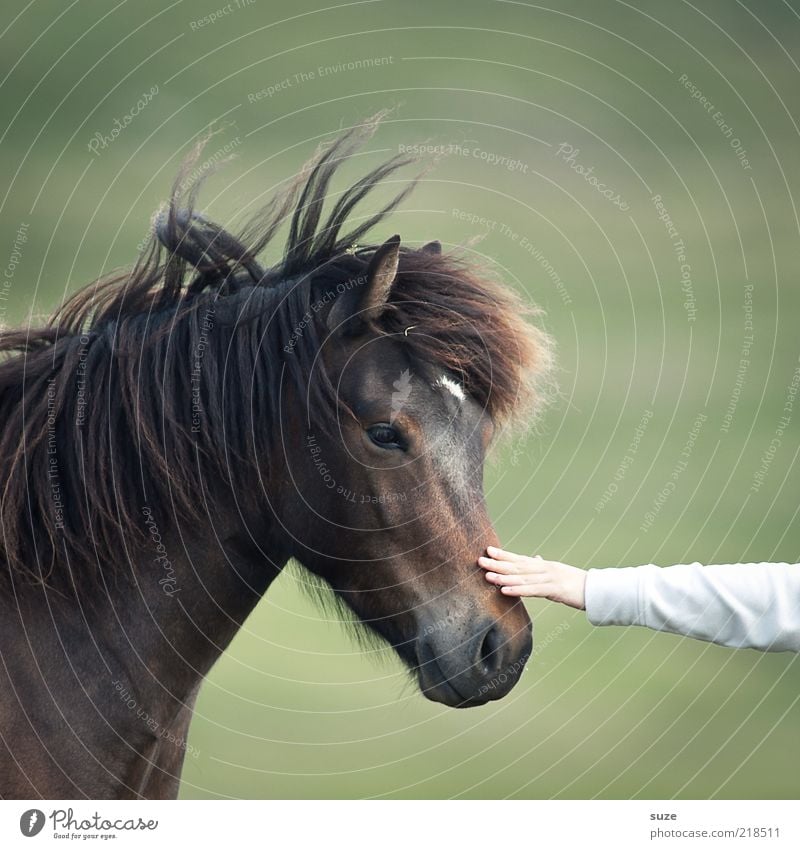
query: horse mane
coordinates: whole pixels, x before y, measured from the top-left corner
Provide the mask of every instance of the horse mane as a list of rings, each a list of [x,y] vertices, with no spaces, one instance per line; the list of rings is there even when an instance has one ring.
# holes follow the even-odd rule
[[[16,592],[31,581],[68,592],[105,578],[104,571],[130,556],[130,545],[148,539],[148,514],[167,524],[169,517],[204,518],[211,481],[222,481],[243,498],[262,490],[251,458],[264,456],[286,385],[293,386],[321,427],[335,420],[335,393],[317,355],[328,331],[314,305],[341,282],[364,273],[376,244],[360,244],[414,188],[415,178],[378,211],[344,231],[354,209],[378,183],[415,160],[400,154],[376,167],[340,194],[323,224],[322,213],[335,171],[373,134],[384,112],[322,144],[306,165],[235,236],[194,210],[201,180],[192,181],[205,142],[198,143],[181,168],[166,206],[154,217],[151,236],[133,268],[94,281],[67,300],[42,327],[0,332],[0,455],[1,593]],[[550,339],[525,318],[537,312],[466,256],[402,247],[398,273],[379,330],[402,335],[411,356],[455,373],[498,425],[525,418],[541,403],[550,360]],[[264,269],[258,258],[288,219],[290,228],[280,263]]]

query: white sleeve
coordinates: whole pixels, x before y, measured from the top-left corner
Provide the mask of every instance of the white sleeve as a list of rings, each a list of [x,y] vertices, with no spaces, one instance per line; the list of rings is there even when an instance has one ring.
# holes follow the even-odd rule
[[[622,568],[590,569],[587,573],[585,593],[587,618],[594,625],[639,625],[738,648],[754,648],[767,651],[800,651],[800,564],[772,563],[701,566],[698,562],[661,568],[653,565]]]

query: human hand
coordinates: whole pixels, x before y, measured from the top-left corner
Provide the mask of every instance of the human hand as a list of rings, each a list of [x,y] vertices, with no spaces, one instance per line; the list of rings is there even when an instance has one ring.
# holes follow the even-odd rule
[[[545,560],[539,556],[529,557],[490,546],[486,549],[488,556],[479,556],[478,563],[486,572],[485,576],[488,581],[498,586],[503,595],[541,597],[581,610],[585,609],[585,592],[586,572],[581,569],[561,562]]]

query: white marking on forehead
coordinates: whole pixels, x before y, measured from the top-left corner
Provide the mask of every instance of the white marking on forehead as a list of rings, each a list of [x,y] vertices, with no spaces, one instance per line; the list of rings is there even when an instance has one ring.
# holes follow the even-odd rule
[[[441,375],[433,386],[447,389],[452,395],[462,402],[466,399],[466,395],[462,387],[456,382],[446,375]]]

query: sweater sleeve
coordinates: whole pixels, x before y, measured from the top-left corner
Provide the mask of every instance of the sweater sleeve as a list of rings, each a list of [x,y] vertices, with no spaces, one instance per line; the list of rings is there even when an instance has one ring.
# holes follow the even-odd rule
[[[754,648],[766,651],[800,651],[800,564],[772,563],[701,566],[698,562],[661,568],[653,565],[621,568],[589,569],[586,580],[586,611],[588,620],[595,625],[640,625],[737,648]]]

